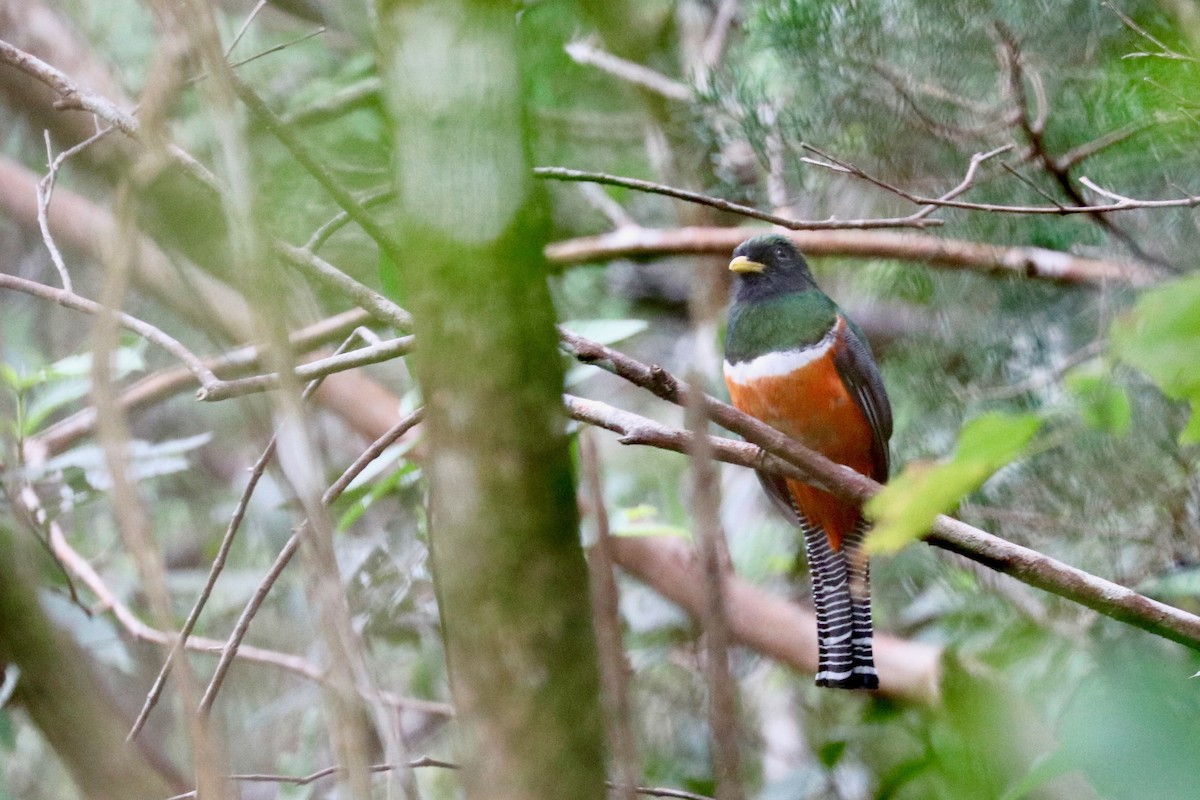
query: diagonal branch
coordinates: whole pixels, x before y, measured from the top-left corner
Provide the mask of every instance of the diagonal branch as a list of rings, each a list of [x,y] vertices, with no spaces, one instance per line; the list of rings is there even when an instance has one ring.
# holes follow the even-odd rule
[[[962,555],[996,570],[1154,634],[1200,650],[1200,617],[1146,597],[1128,588],[1099,577],[946,516],[939,516],[926,542]],[[706,396],[705,405],[710,419],[758,447],[741,451],[739,463],[756,468],[779,469],[778,463],[767,458],[764,453],[791,465],[785,473],[851,502],[862,503],[879,491],[881,485],[849,468],[837,464],[727,404]],[[690,387],[659,366],[647,364],[565,330],[559,330],[563,349],[581,362],[595,365],[677,405],[683,405]],[[687,436],[653,423],[639,423],[632,440],[640,443],[649,440],[668,449],[686,450]],[[713,445],[718,458],[728,450]]]

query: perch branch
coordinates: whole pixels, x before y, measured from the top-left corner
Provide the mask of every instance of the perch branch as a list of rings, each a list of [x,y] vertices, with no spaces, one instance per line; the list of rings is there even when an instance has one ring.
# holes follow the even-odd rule
[[[879,231],[795,231],[787,235],[807,256],[843,256],[859,258],[880,258],[920,262],[943,268],[964,269],[990,274],[1012,274],[1070,284],[1100,283],[1110,281],[1143,285],[1154,282],[1157,276],[1154,271],[1135,262],[1121,262],[1087,258],[1037,247],[1007,247],[963,240],[945,239],[925,234]],[[545,255],[553,264],[566,265],[625,258],[642,258],[686,254],[727,254],[756,230],[744,228],[690,227],[667,229],[628,227],[601,235],[565,240],[547,245]]]

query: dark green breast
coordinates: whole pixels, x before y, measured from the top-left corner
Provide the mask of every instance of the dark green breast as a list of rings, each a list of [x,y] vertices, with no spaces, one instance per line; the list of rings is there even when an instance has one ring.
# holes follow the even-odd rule
[[[832,329],[837,319],[837,306],[828,296],[818,290],[785,293],[749,303],[741,302],[735,303],[730,310],[726,332],[725,359],[732,364],[753,359],[766,353],[801,349],[817,343]]]

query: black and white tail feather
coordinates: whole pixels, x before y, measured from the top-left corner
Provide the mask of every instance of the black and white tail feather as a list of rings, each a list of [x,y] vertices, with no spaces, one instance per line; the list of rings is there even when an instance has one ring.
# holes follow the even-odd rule
[[[873,658],[873,636],[869,582],[869,563],[861,548],[866,524],[860,520],[851,536],[846,537],[839,550],[832,549],[825,531],[798,515],[803,534],[811,578],[817,625],[818,651],[818,669],[815,679],[816,685],[849,689],[877,689],[879,684]]]
[[[873,633],[869,579],[869,562],[862,544],[869,524],[861,518],[851,534],[845,537],[839,550],[834,550],[824,529],[811,522],[800,512],[782,476],[759,471],[758,476],[768,495],[793,523],[802,530],[810,573],[817,625],[818,665],[815,681],[820,686],[849,689],[878,689],[879,683],[873,656]]]

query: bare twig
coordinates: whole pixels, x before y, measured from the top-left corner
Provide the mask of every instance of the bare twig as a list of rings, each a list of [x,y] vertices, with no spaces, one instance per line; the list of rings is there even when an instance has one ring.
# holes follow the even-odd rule
[[[105,97],[75,83],[69,76],[33,55],[19,49],[0,39],[0,63],[5,63],[26,73],[51,88],[60,95],[60,100],[55,103],[56,108],[85,110],[94,114],[133,138],[138,139],[140,127],[138,121],[131,115],[121,110]]]
[[[357,199],[342,185],[322,162],[267,105],[252,88],[231,72],[228,76],[237,95],[252,113],[283,145],[297,162],[317,181],[344,212],[360,226],[394,263],[402,263],[400,243],[374,219]]]
[[[1123,24],[1159,48],[1157,52],[1136,52],[1127,54],[1122,58],[1153,57],[1191,62],[1192,63],[1200,63],[1200,59],[1179,52],[1171,48],[1140,25],[1118,8],[1115,4],[1106,1],[1101,4],[1110,10],[1119,17]]]
[[[575,41],[567,44],[564,48],[570,58],[579,64],[596,67],[602,71],[629,83],[675,101],[687,102],[693,99],[693,93],[689,87],[654,70],[619,57],[605,51],[586,41]]]
[[[872,229],[883,228],[910,227],[921,228],[943,224],[940,220],[925,218],[929,212],[898,218],[878,219],[840,220],[833,218],[822,220],[796,220],[699,193],[672,187],[654,182],[600,173],[553,167],[536,167],[533,174],[541,178],[566,181],[584,181],[624,187],[691,202],[747,217],[764,221],[792,230]]]
[[[628,665],[624,654],[618,588],[613,572],[612,547],[599,462],[593,437],[588,430],[579,436],[579,450],[586,494],[585,508],[595,522],[596,538],[588,553],[589,580],[602,688],[602,704],[606,720],[606,731],[618,795],[623,800],[632,800],[641,773],[631,716],[628,692]]]
[[[327,777],[337,775],[343,768],[336,766],[330,766],[302,776],[261,773],[241,773],[228,776],[231,781],[250,783],[270,783],[303,786],[309,785]],[[371,773],[378,774],[405,769],[434,768],[453,770],[459,769],[458,765],[452,762],[428,757],[421,757],[402,764],[380,764],[370,765],[368,769]],[[638,786],[634,790],[639,794],[652,797],[675,798],[679,800],[714,800],[710,797],[678,789],[643,787]],[[168,800],[191,800],[197,796],[195,790],[168,798]]]
[[[203,390],[220,382],[203,361],[173,337],[151,324],[124,312],[112,310],[116,322],[122,327],[135,333],[166,351],[185,365]],[[99,304],[65,289],[58,289],[19,277],[0,273],[0,288],[21,292],[53,302],[70,309],[96,316],[110,312]]]
[[[343,210],[315,230],[310,238],[303,247],[306,250],[315,253],[327,242],[330,237],[351,220],[349,213]],[[394,189],[388,188],[373,193],[362,199],[359,203],[363,209],[369,209],[393,199],[395,195]]]
[[[194,377],[185,367],[175,367],[148,375],[126,388],[117,398],[123,409],[127,411],[146,406],[183,392],[194,384]],[[24,448],[27,453],[49,456],[62,451],[95,429],[95,408],[89,407],[80,410],[54,424],[42,432],[26,440]],[[315,323],[297,331],[288,338],[292,352],[305,353],[330,341],[344,337],[371,318],[363,309],[354,309]],[[215,358],[205,360],[205,364],[215,373],[226,374],[243,373],[261,364],[263,355],[259,346],[247,345]]]
[[[739,729],[736,690],[729,668],[730,638],[723,584],[728,562],[723,531],[720,524],[719,486],[708,435],[708,422],[699,374],[693,371],[691,383],[694,388],[688,394],[685,405],[687,426],[692,435],[689,451],[691,466],[691,504],[696,543],[704,578],[704,611],[702,618],[705,634],[705,674],[709,697],[709,722],[713,751],[715,794],[718,800],[741,800],[744,796],[741,775],[741,760],[738,744]]]
[[[48,212],[58,171],[67,159],[102,139],[115,128],[109,126],[99,130],[92,136],[54,157],[51,152],[51,144],[49,131],[44,131],[48,162],[48,173],[36,184],[37,206],[37,217],[43,240],[62,281],[64,289],[71,292],[73,288],[67,267],[51,233],[48,217]]]
[[[309,380],[352,369],[389,360],[409,353],[413,345],[413,337],[409,335],[388,340],[349,352],[339,354],[296,366],[293,371],[298,380]],[[281,387],[281,377],[277,372],[229,381],[219,381],[198,391],[197,399],[204,401],[220,401],[247,394],[272,390]]]
[[[1194,195],[1168,200],[1131,200],[1122,203],[1089,205],[1085,203],[1076,205],[1040,206],[966,202],[953,199],[926,197],[908,191],[869,174],[858,167],[825,154],[809,145],[803,145],[807,149],[812,150],[831,162],[833,166],[810,160],[807,162],[835,169],[855,176],[918,205],[925,205],[1021,215],[1054,215],[1099,214],[1145,208],[1193,207],[1200,205],[1200,195]]]
[[[242,643],[251,622],[275,583],[299,548],[306,527],[303,523],[289,538],[243,610],[229,638],[223,645],[220,660],[201,701],[200,708],[201,713],[209,713],[235,655],[243,648]],[[322,505],[329,506],[342,494],[351,481],[389,446],[405,433],[421,421],[424,409],[418,408],[403,418],[365,450],[326,491],[321,499]]]
[[[217,580],[222,571],[253,494],[261,477],[274,456],[277,448],[277,436],[273,435],[251,469],[247,484],[235,507],[209,571],[207,578],[178,636],[176,643],[168,654],[127,737],[130,741],[137,736],[158,700],[175,659],[185,646],[209,598]],[[325,376],[320,376],[305,385],[301,398],[302,402],[308,400],[321,385]],[[348,347],[355,334],[351,334],[339,347],[336,354]]]

